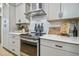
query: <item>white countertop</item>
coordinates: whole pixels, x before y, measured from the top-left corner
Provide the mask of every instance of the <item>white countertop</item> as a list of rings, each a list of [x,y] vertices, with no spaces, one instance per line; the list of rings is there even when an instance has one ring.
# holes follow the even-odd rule
[[[21,32],[16,32],[18,31],[14,32],[9,32],[9,34],[14,34],[18,35],[23,34],[27,34],[29,32],[23,32],[25,33]]]
[[[53,35],[49,34],[51,35],[45,35],[40,37],[40,38],[50,40],[59,41],[69,43],[75,44],[79,44],[79,37],[69,37],[57,35]]]

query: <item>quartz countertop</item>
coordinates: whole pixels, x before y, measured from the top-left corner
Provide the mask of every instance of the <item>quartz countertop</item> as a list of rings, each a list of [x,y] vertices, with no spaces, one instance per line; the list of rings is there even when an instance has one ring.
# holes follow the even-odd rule
[[[57,35],[48,34],[48,35],[41,36],[41,37],[39,38],[48,40],[59,41],[69,43],[75,44],[79,44],[79,37],[69,37]]]
[[[27,34],[29,32],[26,32],[22,33],[24,32],[20,32],[14,31],[16,32],[9,32],[9,34],[14,34],[18,35],[23,34]]]

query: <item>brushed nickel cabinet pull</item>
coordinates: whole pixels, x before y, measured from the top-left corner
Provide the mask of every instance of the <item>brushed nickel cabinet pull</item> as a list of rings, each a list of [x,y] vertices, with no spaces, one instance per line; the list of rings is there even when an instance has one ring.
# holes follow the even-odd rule
[[[54,45],[57,47],[62,48],[63,46],[58,45]]]
[[[14,44],[15,42],[16,41],[11,42]]]
[[[15,38],[15,36],[12,37]]]
[[[15,51],[15,49],[12,49],[12,51]]]

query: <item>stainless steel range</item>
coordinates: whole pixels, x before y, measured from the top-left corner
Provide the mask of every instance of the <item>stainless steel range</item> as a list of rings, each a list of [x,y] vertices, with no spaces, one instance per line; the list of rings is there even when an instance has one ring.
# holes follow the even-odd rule
[[[40,38],[38,36],[34,36],[30,34],[22,34],[20,35],[21,39],[21,51],[22,51],[27,54],[32,56],[36,56],[40,55],[40,51],[39,48],[40,50],[39,44],[40,46],[40,41],[39,43]]]
[[[30,30],[29,30],[29,33],[26,34],[23,34],[21,36],[22,41],[21,42],[22,43],[21,46],[22,46],[22,49],[21,50],[30,55],[32,55],[32,56],[38,56],[39,55],[40,56],[40,36],[41,36],[47,33],[47,31],[45,31],[46,30],[44,27],[46,27],[44,23],[39,23],[39,24],[34,23],[33,27],[32,26],[30,26]],[[31,25],[32,25],[32,24]],[[32,27],[32,28],[31,27]],[[33,31],[32,31],[33,30]],[[26,47],[26,48],[25,48]]]

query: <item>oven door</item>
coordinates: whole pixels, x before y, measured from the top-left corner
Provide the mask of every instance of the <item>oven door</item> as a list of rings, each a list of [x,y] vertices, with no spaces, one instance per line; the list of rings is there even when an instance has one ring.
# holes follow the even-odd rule
[[[37,41],[38,40],[27,39],[21,38],[21,52],[22,52],[30,56],[37,56],[38,54],[38,53],[37,50],[38,52],[37,44],[38,46]]]

